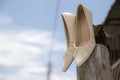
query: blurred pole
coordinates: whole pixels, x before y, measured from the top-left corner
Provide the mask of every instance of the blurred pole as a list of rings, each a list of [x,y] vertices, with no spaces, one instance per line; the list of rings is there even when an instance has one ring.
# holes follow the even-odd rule
[[[50,80],[51,69],[52,65],[51,67],[51,62],[49,60],[48,67],[47,78],[47,80]]]
[[[52,33],[52,39],[50,45],[50,50],[48,56],[48,67],[47,76],[47,80],[50,80],[51,73],[52,71],[52,67],[51,58],[53,53],[54,41],[56,33],[56,31],[57,25],[56,27],[58,20],[58,14],[60,6],[60,1],[62,0],[58,0],[56,6],[55,13],[53,26]]]

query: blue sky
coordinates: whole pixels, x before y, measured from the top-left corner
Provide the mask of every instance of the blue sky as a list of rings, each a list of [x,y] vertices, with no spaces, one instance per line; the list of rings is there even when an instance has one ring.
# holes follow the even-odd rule
[[[49,0],[1,0],[0,3],[0,80],[46,80],[47,64],[49,51],[52,38],[52,30],[54,25],[55,19],[55,12],[58,0],[51,1]],[[64,0],[60,0],[60,5],[57,16],[56,31],[56,35],[55,35],[53,51],[52,58],[52,63],[53,67],[52,69],[51,80],[76,80],[76,77],[75,64],[73,63],[69,70],[65,73],[62,72],[61,69],[63,62],[63,55],[66,49],[66,42],[62,20],[61,15],[62,12],[70,12],[76,15],[76,11],[78,4],[82,4],[88,7],[91,11],[93,15],[93,24],[101,24],[104,20],[110,8],[114,1],[115,0]]]

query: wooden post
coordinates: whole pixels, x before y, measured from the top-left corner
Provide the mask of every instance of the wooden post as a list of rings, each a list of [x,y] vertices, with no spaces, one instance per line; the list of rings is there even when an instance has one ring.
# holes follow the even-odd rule
[[[78,67],[77,68],[77,80],[114,80],[113,77],[112,72],[110,66],[109,53],[107,47],[101,44],[97,44],[92,54],[89,58],[82,66]]]

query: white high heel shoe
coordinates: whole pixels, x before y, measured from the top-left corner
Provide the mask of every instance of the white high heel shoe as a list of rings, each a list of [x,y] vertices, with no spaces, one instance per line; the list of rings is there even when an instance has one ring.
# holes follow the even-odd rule
[[[64,55],[64,62],[62,70],[63,71],[65,72],[69,67],[72,62],[74,57],[73,56],[75,50],[74,45],[74,37],[75,23],[75,16],[71,13],[63,13],[62,16],[63,21],[64,25],[64,28],[66,36],[67,45],[67,49]]]
[[[74,53],[74,59],[77,66],[81,66],[89,57],[92,53],[92,52],[94,49],[96,44],[95,41],[94,33],[93,29],[92,16],[91,12],[87,8],[80,4],[77,9],[76,23],[75,34],[75,47],[76,49]]]

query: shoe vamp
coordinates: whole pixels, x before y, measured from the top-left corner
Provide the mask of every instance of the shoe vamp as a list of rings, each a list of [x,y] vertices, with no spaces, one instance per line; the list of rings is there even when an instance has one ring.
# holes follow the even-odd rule
[[[68,49],[64,55],[64,59],[65,58],[73,56],[75,49],[76,48],[68,48]]]

